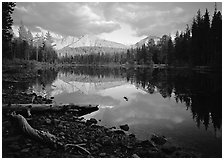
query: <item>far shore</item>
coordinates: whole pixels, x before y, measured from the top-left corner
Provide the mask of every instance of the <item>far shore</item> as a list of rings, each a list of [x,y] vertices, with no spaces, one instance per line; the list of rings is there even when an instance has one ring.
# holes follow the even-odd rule
[[[81,66],[87,66],[106,67],[113,67],[132,68],[140,68],[159,69],[186,69],[193,70],[201,72],[207,72],[220,71],[220,69],[209,67],[211,66],[191,66],[187,65],[183,66],[169,66],[166,64],[157,64],[147,65],[129,64],[116,64],[112,63],[108,64],[86,64],[68,63],[54,63],[44,62],[40,62],[33,60],[25,60],[17,59],[15,60],[10,60],[4,61],[2,62],[3,70],[9,68],[13,67],[12,68],[20,66],[21,67],[29,67],[37,69],[54,68],[63,68]]]

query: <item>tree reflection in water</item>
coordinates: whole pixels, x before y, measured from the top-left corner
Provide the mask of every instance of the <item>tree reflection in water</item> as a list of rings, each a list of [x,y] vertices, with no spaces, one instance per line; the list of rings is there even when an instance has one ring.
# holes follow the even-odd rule
[[[214,73],[199,73],[194,71],[184,70],[161,70],[157,69],[153,70],[145,68],[129,68],[127,71],[127,81],[134,83],[137,87],[141,87],[149,93],[152,94],[157,91],[165,98],[169,97],[173,94],[177,103],[185,103],[187,108],[191,110],[193,119],[195,120],[198,127],[203,123],[206,131],[211,121],[214,127],[214,130],[221,129],[222,111],[222,102],[221,79],[221,75]]]

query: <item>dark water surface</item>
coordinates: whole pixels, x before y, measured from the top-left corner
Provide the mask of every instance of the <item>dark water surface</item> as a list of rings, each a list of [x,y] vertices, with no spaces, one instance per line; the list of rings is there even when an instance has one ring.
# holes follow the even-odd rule
[[[54,96],[56,103],[94,104],[100,104],[100,110],[83,117],[88,118],[93,117],[100,121],[99,124],[110,127],[116,126],[117,127],[122,124],[128,124],[130,128],[130,132],[135,134],[139,139],[149,139],[152,132],[166,136],[171,141],[185,147],[187,149],[201,153],[203,157],[221,157],[222,153],[222,131],[221,127],[222,117],[222,83],[221,74],[213,73],[202,73],[194,71],[182,70],[165,70],[141,68],[130,68],[126,69],[117,67],[113,68],[101,67],[90,67],[81,66],[68,69],[38,71],[40,76],[33,85],[29,86],[28,90],[49,96]]]

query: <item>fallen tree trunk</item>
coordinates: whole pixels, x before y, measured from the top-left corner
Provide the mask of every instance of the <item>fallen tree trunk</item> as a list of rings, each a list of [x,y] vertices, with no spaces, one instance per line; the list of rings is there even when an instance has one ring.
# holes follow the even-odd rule
[[[18,114],[18,115],[14,112],[12,112],[10,116],[11,116],[11,120],[17,125],[14,125],[19,131],[29,137],[38,141],[42,143],[46,143],[54,147],[58,147],[60,143],[57,142],[58,139],[53,135],[48,132],[40,131],[31,127],[28,123],[27,121],[22,115]]]
[[[90,113],[99,109],[98,106],[90,106],[92,105],[86,106],[82,106],[71,104],[63,104],[59,105],[53,104],[3,104],[2,107],[2,113],[5,114],[9,114],[13,112],[14,111],[22,115],[30,117],[32,113],[33,114],[39,114],[57,112],[75,112],[73,113],[78,115],[76,116],[81,116]]]
[[[31,127],[25,118],[21,115],[14,112],[13,111],[10,115],[11,119],[12,122],[16,124],[16,129],[22,133],[24,135],[41,143],[46,144],[52,148],[58,149],[62,149],[65,151],[66,151],[70,148],[69,147],[75,148],[90,155],[90,152],[84,148],[77,144],[63,144],[58,137],[55,136],[48,132],[38,130]]]

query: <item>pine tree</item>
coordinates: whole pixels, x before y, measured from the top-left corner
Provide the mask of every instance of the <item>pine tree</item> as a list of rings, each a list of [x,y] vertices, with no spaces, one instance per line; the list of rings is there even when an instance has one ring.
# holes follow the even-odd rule
[[[19,33],[19,38],[24,41],[27,41],[28,43],[28,33],[23,23],[23,21],[21,21],[20,24],[18,31]]]
[[[191,44],[192,48],[192,57],[191,55],[192,59],[192,63],[194,66],[197,62],[197,59],[196,61],[197,57],[198,48],[197,43],[198,39],[197,36],[198,29],[196,20],[197,19],[193,18],[193,22],[191,30],[192,34],[192,40]]]
[[[154,40],[152,39],[147,42],[146,55],[146,63],[147,65],[151,65],[152,63],[152,48],[154,44]]]
[[[205,65],[207,65],[209,60],[210,60],[210,55],[209,57],[210,51],[210,47],[211,49],[210,44],[211,39],[210,36],[210,24],[209,13],[207,9],[206,10],[206,11],[203,17],[203,28],[202,32],[203,32],[201,39],[203,44],[202,47],[203,45],[202,52],[204,53],[202,58],[204,66]]]
[[[3,58],[12,58],[12,56],[10,52],[11,41],[13,36],[12,27],[11,27],[13,23],[13,18],[12,20],[11,14],[13,13],[16,3],[10,2],[2,2],[2,46]]]
[[[28,30],[27,35],[29,45],[33,46],[33,36],[31,32],[29,31],[31,30]]]
[[[168,60],[168,65],[171,65],[173,63],[174,59],[174,55],[173,51],[174,53],[174,48],[173,43],[171,37],[170,37],[168,41],[168,51],[167,49],[168,53],[167,52]]]
[[[49,31],[48,31],[45,36],[45,43],[47,47],[52,47],[52,43],[53,43],[52,37]]]
[[[214,66],[218,66],[220,67],[222,63],[221,61],[222,59],[222,16],[220,11],[217,12],[217,8],[215,8],[215,9],[212,21],[211,27],[211,31],[212,47],[213,54],[212,59],[212,63]]]
[[[146,64],[147,62],[147,53],[145,44],[142,45],[141,53],[142,57],[141,55],[141,64]]]
[[[19,34],[19,38],[21,42],[21,46],[22,50],[20,54],[22,57],[23,58],[27,60],[29,60],[29,37],[28,32],[25,27],[22,21],[21,20],[20,26],[18,30]]]

